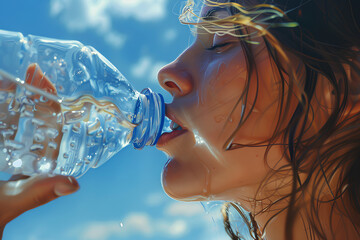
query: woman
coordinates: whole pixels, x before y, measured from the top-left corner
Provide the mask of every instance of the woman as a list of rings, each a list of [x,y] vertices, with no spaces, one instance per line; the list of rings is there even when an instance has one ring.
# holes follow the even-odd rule
[[[163,68],[159,73],[159,83],[174,96],[173,102],[167,106],[167,116],[173,120],[172,133],[164,134],[159,140],[157,147],[168,154],[170,158],[163,171],[163,187],[169,196],[182,201],[221,200],[228,201],[224,209],[224,224],[231,239],[241,239],[228,216],[230,208],[234,208],[246,219],[244,209],[249,212],[249,227],[255,239],[359,239],[360,211],[360,193],[358,172],[360,168],[360,123],[358,95],[360,91],[359,67],[360,23],[357,0],[340,1],[336,0],[274,0],[222,1],[205,0],[200,2],[199,14],[190,0],[181,16],[181,22],[195,26],[196,41],[173,62]],[[65,183],[65,179],[59,177],[47,185],[47,192],[34,198],[38,201],[23,200],[22,212],[54,198],[54,182]],[[1,216],[5,216],[19,207],[2,196],[4,203],[10,206]],[[4,226],[8,220],[16,216],[14,214],[2,221]]]
[[[279,239],[360,239],[360,181],[358,173],[360,169],[360,104],[358,100],[360,85],[359,71],[360,21],[358,1],[313,0],[305,1],[288,0],[258,1],[221,1],[205,0],[200,11],[196,12],[196,5],[190,0],[180,18],[184,23],[195,26],[196,41],[173,62],[163,68],[159,73],[159,83],[174,96],[173,102],[167,106],[167,114],[175,123],[173,127],[174,131],[161,137],[157,146],[171,157],[163,171],[163,188],[169,196],[182,201],[215,200],[231,201],[225,207],[225,226],[232,239],[240,239],[228,218],[228,211],[231,206],[243,214],[241,208],[249,211],[254,238]]]

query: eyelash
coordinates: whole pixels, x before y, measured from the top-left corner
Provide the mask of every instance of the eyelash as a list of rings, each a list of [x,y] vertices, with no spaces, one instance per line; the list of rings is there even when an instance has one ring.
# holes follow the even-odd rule
[[[228,42],[225,42],[225,43],[218,44],[213,46],[209,48],[207,48],[207,50],[212,51],[213,51],[226,46],[232,43]]]

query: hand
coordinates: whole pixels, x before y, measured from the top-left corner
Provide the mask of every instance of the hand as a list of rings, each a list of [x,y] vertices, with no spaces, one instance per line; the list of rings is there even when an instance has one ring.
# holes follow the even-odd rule
[[[6,224],[24,212],[49,202],[61,196],[70,194],[78,190],[79,186],[74,177],[41,175],[32,177],[28,177],[23,175],[17,175],[12,177],[9,181],[0,181],[0,240],[2,237],[3,231]],[[25,78],[26,83],[52,94],[57,94],[55,86],[45,76],[37,64],[30,64],[27,70]],[[48,124],[55,122],[51,118],[54,112],[57,113],[61,111],[61,106],[53,101],[47,101],[46,103],[38,104],[37,109],[38,111],[34,113],[35,118],[43,119]],[[0,81],[0,90],[14,93],[16,89],[16,84],[12,82]],[[19,114],[8,116],[1,121],[7,124],[17,123],[19,118]],[[8,111],[8,103],[2,103],[0,106],[0,112],[5,113]],[[61,126],[53,126],[59,130],[59,135],[56,140],[60,141],[61,137]],[[35,152],[41,156],[45,154],[44,150],[39,150]],[[58,150],[53,152],[53,158],[57,160]],[[39,99],[40,95],[36,95],[31,96],[32,100]],[[15,134],[9,139],[13,141]],[[47,139],[43,142],[47,143]]]
[[[0,239],[2,239],[3,230],[6,224],[24,212],[49,202],[61,196],[64,196],[72,193],[78,190],[79,188],[78,182],[72,177],[60,176],[60,175],[51,177],[47,175],[42,175],[31,177],[21,175],[17,175],[12,177],[9,181],[0,181]]]

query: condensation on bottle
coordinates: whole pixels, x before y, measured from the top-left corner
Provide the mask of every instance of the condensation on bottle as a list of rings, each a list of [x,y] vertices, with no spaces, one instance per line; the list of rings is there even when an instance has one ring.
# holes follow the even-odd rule
[[[164,97],[145,88],[142,92],[136,91],[120,72],[103,56],[91,46],[85,46],[77,41],[60,40],[30,35],[24,37],[21,33],[0,30],[0,171],[15,174],[33,175],[42,173],[68,175],[80,177],[90,169],[101,165],[126,146],[132,144],[136,149],[140,149],[147,145],[155,145],[162,131],[165,113]],[[31,64],[35,64],[36,71],[41,71],[45,78],[50,82],[54,89],[50,92],[43,82],[33,84],[34,79],[29,79],[28,70]]]

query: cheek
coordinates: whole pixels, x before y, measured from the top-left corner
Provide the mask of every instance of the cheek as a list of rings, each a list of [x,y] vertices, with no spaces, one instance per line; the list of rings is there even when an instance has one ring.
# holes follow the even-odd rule
[[[195,125],[201,137],[207,140],[211,146],[222,147],[226,140],[223,136],[229,136],[229,129],[234,130],[236,123],[240,120],[241,112],[241,107],[239,108],[240,112],[236,111],[236,116],[229,118],[229,114],[234,108],[244,88],[246,81],[246,70],[241,51],[234,51],[234,53],[229,54],[214,60],[214,59],[205,63],[206,68],[204,69],[202,79],[197,87],[198,91],[198,102],[197,106],[194,106],[192,119],[196,122]],[[227,129],[223,129],[225,125]]]
[[[206,104],[217,102],[221,103],[225,103],[231,99],[238,98],[245,85],[246,71],[246,67],[244,62],[244,58],[240,49],[232,52],[220,57],[214,57],[209,62],[205,63],[206,65],[203,77],[199,87],[200,102]]]

